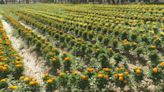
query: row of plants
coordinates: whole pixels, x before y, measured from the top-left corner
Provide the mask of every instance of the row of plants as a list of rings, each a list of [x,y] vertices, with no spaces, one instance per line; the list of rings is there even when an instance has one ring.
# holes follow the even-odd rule
[[[149,58],[150,60],[156,62],[153,60],[152,59],[151,57],[152,57],[151,53],[152,54],[157,56],[156,58],[158,58],[158,51],[158,46],[154,45],[152,45],[152,43],[145,48],[141,49],[144,45],[144,48],[146,44],[142,43],[141,43],[142,39],[140,42],[141,44],[135,43],[137,42],[130,41],[126,39],[118,40],[119,41],[113,40],[111,39],[109,42],[109,37],[110,37],[114,34],[112,34],[105,39],[105,38],[105,36],[103,40],[103,35],[100,34],[100,36],[103,42],[105,40],[104,44],[105,46],[106,44],[108,48],[108,41],[111,45],[112,43],[114,44],[112,46],[110,45],[112,48],[113,46],[115,50],[118,47],[120,51],[124,51],[125,53],[129,53],[129,51],[134,52],[136,52],[136,55],[139,56],[141,55],[139,54],[145,54],[143,55],[149,56]],[[86,36],[84,36],[85,32],[86,31],[81,30],[80,33],[81,31],[81,35],[79,35],[79,37],[86,38],[88,37]],[[163,42],[161,38],[158,38],[163,36],[156,37],[158,36],[155,36],[155,38],[156,39],[158,39],[158,44],[161,44]],[[70,30],[66,28],[67,29],[62,28],[69,33],[71,30],[73,33],[74,29]],[[27,20],[27,18],[29,16],[27,16],[23,18],[25,19],[23,20]],[[115,37],[112,39],[116,39],[117,38],[117,34],[116,36],[115,34],[116,38]],[[42,18],[38,17],[37,20],[39,20]],[[124,31],[123,34],[128,33]],[[120,34],[123,32],[117,32],[118,34],[121,33]],[[95,37],[98,35],[93,35],[93,37]],[[28,19],[28,22],[29,21],[33,19]],[[156,61],[157,61],[161,59],[156,59]],[[36,23],[36,19],[35,22],[33,21],[34,22],[32,23]],[[60,24],[58,23],[56,22],[56,24]],[[21,16],[20,13],[19,16]],[[65,26],[64,24],[63,28]],[[93,33],[92,31],[91,35]],[[35,18],[37,17],[36,15]],[[47,23],[46,21],[45,24]],[[144,35],[146,35],[145,33]],[[111,40],[112,42],[110,42]],[[45,18],[44,19],[45,21]],[[52,22],[51,23],[52,25]],[[121,35],[120,36],[121,38]],[[145,53],[142,53],[143,52]]]
[[[116,37],[116,38],[120,40],[128,39],[129,41],[133,41],[137,43],[143,42],[147,45],[152,45],[152,43],[158,46],[158,48],[163,48],[163,47],[158,45],[159,43],[163,41],[162,34],[163,36],[162,31],[163,30],[162,27],[163,27],[162,24],[161,24],[157,22],[150,23],[152,22],[148,23],[150,24],[149,29],[147,32],[146,29],[142,29],[142,31],[137,31],[136,32],[137,28],[133,29],[134,30],[128,28],[130,27],[125,28],[127,29],[121,28],[121,26],[123,26],[124,25],[119,25],[120,27],[119,27],[118,28],[118,24],[116,28],[112,28],[111,30],[106,29],[108,28],[95,28],[97,29],[92,28],[93,29],[93,30],[88,30],[87,31],[90,36],[88,38],[86,35],[85,39],[86,38],[85,40],[90,40],[97,39],[93,36],[98,36],[98,38],[102,38],[102,36],[97,34],[100,33],[99,32],[102,33],[104,37],[104,33],[108,35],[105,35],[106,37],[110,37],[111,36],[114,30],[114,32],[118,34],[114,36]],[[77,22],[66,23],[68,22],[66,21],[73,21],[71,20],[64,20],[63,22],[58,20],[56,20],[55,19],[51,17],[51,18],[52,19],[55,21],[49,20],[48,20],[50,17],[48,16],[44,16],[44,19],[47,18],[47,20],[45,20],[44,21],[44,22],[49,24],[50,25],[54,26],[60,29],[64,29],[66,32],[71,31],[72,31],[72,30],[69,30],[70,28],[70,26],[72,26],[71,29],[73,29],[73,31],[74,32],[69,32],[72,33],[73,33],[78,36],[82,36],[83,35],[78,35],[78,33],[82,33],[81,31],[84,31],[86,30],[82,27],[80,27],[76,24],[73,24]],[[41,20],[39,16],[38,18],[37,17],[36,15],[32,16]],[[149,36],[153,36],[155,38],[146,38]],[[141,33],[145,35],[139,36],[136,35],[140,34],[141,34]],[[142,23],[141,25],[144,25],[141,27],[143,27],[147,26]],[[95,33],[95,31],[92,31],[95,30],[99,31],[98,32],[98,33]],[[161,25],[161,28],[157,28],[160,26]],[[153,28],[150,28],[150,27],[151,26],[153,26]],[[150,39],[150,40],[149,41],[145,39]],[[122,30],[127,30],[126,32]],[[61,24],[58,23],[61,22]],[[64,23],[66,25],[63,25]],[[78,30],[76,31],[74,31],[74,30]],[[78,32],[79,30],[80,30],[80,32]],[[132,30],[133,31],[133,35],[132,32]],[[100,40],[100,41],[104,42],[101,40]],[[62,24],[63,26],[61,27]],[[42,21],[43,23],[43,19]],[[79,29],[77,28],[81,28]],[[141,30],[140,28],[139,30]],[[43,18],[43,15],[42,16]],[[134,32],[135,31],[135,34]],[[113,29],[113,31],[112,30]]]
[[[79,74],[75,79],[78,80],[74,83],[76,84],[70,84],[74,82],[70,81],[73,80],[75,78],[71,79],[74,74],[74,72],[72,72],[68,71],[64,73],[64,72],[59,73],[59,75],[57,76],[50,76],[46,74],[47,77],[43,78],[45,82],[46,88],[47,86],[47,91],[49,91],[57,89],[70,91],[71,90],[80,90],[78,89],[85,90],[99,90],[104,88],[104,90],[108,90],[109,89],[105,88],[109,82],[109,81],[106,80],[111,80],[114,84],[120,87],[120,86],[129,85],[131,86],[133,83],[131,85],[131,82],[126,84],[127,81],[133,81],[133,80],[138,82],[146,78],[150,78],[155,81],[162,79],[163,73],[162,69],[157,67],[158,62],[155,62],[156,64],[152,66],[148,72],[148,76],[145,72],[142,71],[145,71],[140,68],[137,68],[132,71],[129,69],[128,68],[124,70],[123,68],[123,70],[125,73],[125,74],[129,74],[129,72],[125,72],[126,71],[130,70],[130,75],[128,76],[134,76],[129,78],[131,79],[127,79],[130,77],[124,76],[124,73],[122,78],[122,73],[120,74],[114,74],[113,72],[116,71],[117,73],[117,68],[112,71],[113,74],[110,75],[114,75],[113,76],[109,78],[109,76],[99,74],[99,72],[95,73],[95,75],[93,78],[91,77],[89,78],[87,77],[90,75],[84,76],[86,71],[92,71],[97,70],[93,68],[89,68],[87,69],[82,71],[82,74],[80,70],[75,71],[75,75],[78,74]],[[88,78],[89,81],[84,82],[83,83],[82,78]],[[64,75],[66,75],[66,79],[60,78],[60,77]],[[102,80],[98,82],[98,74],[101,79],[102,77]],[[114,76],[119,77],[113,80],[112,80]],[[87,86],[80,85],[80,84],[84,84],[85,82]],[[26,17],[23,19],[25,19],[29,20],[30,19]],[[92,85],[92,83],[97,83],[96,85]],[[157,72],[158,70],[159,75],[154,72]],[[121,80],[125,80],[124,82],[120,82]],[[103,79],[105,78],[101,76],[106,76],[104,77],[108,79]],[[70,85],[73,85],[73,87],[71,86],[70,88]],[[162,65],[162,63],[159,65],[158,66]],[[158,78],[154,77],[157,76],[158,76]],[[76,89],[71,89],[71,88],[75,88]],[[107,69],[108,71],[108,68],[104,68]],[[124,42],[127,43],[127,41]],[[162,90],[161,87],[160,90]],[[96,76],[97,74],[97,77],[95,77]],[[91,80],[94,79],[96,80]],[[96,89],[99,88],[101,89]],[[127,65],[126,67],[128,67]],[[36,21],[35,22],[36,24]]]
[[[103,10],[108,11],[112,11],[125,12],[125,13],[130,12],[138,13],[147,14],[147,12],[151,12],[150,13],[155,15],[162,14],[163,13],[162,8],[164,6],[160,5],[162,6],[158,5],[149,5],[151,6],[147,5],[142,5],[144,6],[124,6],[122,7],[118,6],[120,7],[114,6],[110,7],[112,6],[105,6],[95,7],[91,7],[92,10],[98,10],[102,11],[100,10],[105,11]]]
[[[23,65],[22,58],[18,55],[17,51],[13,48],[9,39],[7,36],[7,35],[3,28],[2,21],[0,21],[0,81],[1,79],[0,84],[0,90],[10,90],[10,87],[14,85],[8,83],[7,80],[8,80],[8,76],[10,76],[10,75],[14,77],[13,81],[14,80],[15,80],[19,78],[22,74],[23,69]]]
[[[35,27],[39,28],[40,33],[48,35],[51,35],[46,37],[53,37],[53,40],[57,40],[61,43],[57,43],[62,45],[60,47],[62,46],[66,48],[70,49],[71,51],[74,55],[84,57],[85,60],[84,61],[88,63],[90,63],[95,62],[94,58],[99,58],[98,62],[99,60],[100,62],[104,60],[105,59],[104,63],[109,63],[108,60],[108,58],[112,57],[112,56],[115,52],[111,49],[113,48],[109,48],[108,52],[103,49],[105,48],[101,48],[97,45],[94,45],[88,42],[83,40],[83,39],[76,38],[73,36],[69,34],[65,33],[62,31],[56,29],[50,26],[47,26],[42,23],[39,22],[35,20],[25,16],[22,16],[23,17],[19,17],[21,18],[29,24],[34,26]],[[117,54],[116,57],[121,55]],[[92,62],[87,62],[90,61]],[[18,15],[20,16],[22,15]],[[64,46],[63,45],[64,42]],[[107,64],[106,66],[108,66]]]
[[[138,13],[137,12],[137,16],[134,12],[134,14],[130,12],[131,13],[124,13],[118,12],[120,13],[116,15],[113,13],[109,13],[112,11],[101,11],[100,13],[100,10],[95,10],[97,9],[91,10],[93,9],[89,10],[84,8],[84,9],[71,8],[69,9],[65,9],[66,11],[73,12],[88,13],[88,12],[93,14],[105,16],[110,16],[114,15],[119,18],[137,19],[147,21],[161,21],[162,22],[163,21],[163,17],[162,16],[158,16],[157,18],[157,16],[152,14],[151,16],[146,16],[148,15],[144,14],[145,12],[149,12],[147,11],[143,11],[143,13]],[[160,14],[163,14],[163,12],[161,8],[160,10]],[[111,12],[116,12],[114,11],[113,11]],[[118,8],[117,9],[118,11]],[[150,11],[151,13],[151,10]]]
[[[96,16],[94,15],[90,17],[87,17],[91,15],[88,15],[86,12],[86,14],[82,16],[83,15],[77,15],[81,17],[81,18],[76,17],[78,16],[74,17],[73,14],[65,16],[63,15],[62,17],[62,14],[53,14],[45,13],[48,15],[52,15],[50,16],[61,18],[63,17],[64,19],[64,23],[66,22],[70,23],[68,22],[72,21],[71,24],[73,24],[77,26],[78,24],[75,23],[79,20],[79,22],[84,22],[85,20],[88,21],[85,23],[90,23],[86,25],[93,24],[92,26],[91,29],[94,30],[99,31],[97,32],[102,32],[104,34],[111,34],[111,31],[108,32],[109,29],[102,27],[104,28],[98,28],[92,27],[94,26],[98,26],[96,27],[102,26],[106,26],[107,23],[108,26],[106,27],[110,27],[108,22],[110,21],[105,21],[108,20],[110,16],[104,19],[104,17],[98,18],[97,18],[97,14]],[[117,20],[115,21],[118,22],[113,24],[116,24],[118,26],[118,23],[123,24],[121,23],[125,23],[126,25],[126,26],[134,24],[140,25],[138,26],[141,27],[145,27],[146,25],[146,29],[142,29],[142,33],[148,33],[146,32],[153,33],[150,35],[154,36],[159,33],[160,36],[160,32],[162,36],[163,24],[159,22],[149,22],[151,21],[146,22],[146,23],[145,25],[144,21],[136,20],[129,20],[123,19],[125,18],[120,19],[120,18],[115,19],[111,17],[112,19],[110,22],[113,22],[112,20]],[[120,31],[119,32],[123,30],[127,30],[128,34],[129,32],[130,31],[135,31],[136,35],[140,34],[141,33],[140,31],[136,31],[136,28],[132,30],[133,29],[129,29],[129,28],[131,26],[127,27],[127,29],[122,28],[120,29],[116,28],[118,29],[115,31]],[[100,22],[95,22],[97,23],[101,23],[97,25],[94,24],[96,23],[93,23],[94,19],[97,19],[97,20],[94,21],[102,21]],[[119,25],[121,27],[124,25]],[[48,24],[52,24],[51,22]],[[115,28],[111,28],[113,29],[115,30]],[[139,42],[141,40],[136,41]],[[51,17],[46,16],[49,18]],[[73,17],[73,18],[71,17],[72,15]],[[65,24],[68,25],[70,24]],[[43,13],[42,11],[41,13]],[[86,17],[86,19],[84,18]],[[51,19],[53,19],[52,17]],[[51,21],[50,19],[49,21]],[[57,21],[56,19],[55,21]],[[81,24],[80,26],[82,26]],[[83,27],[85,27],[84,25]],[[113,25],[112,27],[114,27]],[[140,28],[139,30],[141,30]],[[88,31],[90,31],[89,29]],[[135,41],[137,40],[133,40]],[[81,21],[82,20],[84,21]],[[126,22],[127,21],[127,24]],[[101,24],[103,25],[100,25]],[[150,26],[147,26],[148,25]],[[147,30],[148,29],[150,30]]]
[[[33,77],[33,81],[29,81],[29,83],[20,80],[20,77],[23,76],[24,67],[23,62],[23,57],[21,57],[18,53],[12,46],[12,44],[9,39],[4,29],[3,30],[2,20],[0,23],[0,91],[3,92],[14,92],[23,91],[21,92],[26,91],[34,91],[36,92],[36,87],[34,90],[35,85],[32,84],[32,82],[33,82],[37,83],[38,88],[39,86],[37,80],[36,79],[35,82]]]
[[[76,70],[69,72],[61,72],[56,76],[51,75],[47,73],[44,74],[43,77],[44,84],[47,92],[55,90],[68,91],[111,91],[116,91],[117,86],[118,87],[121,87],[121,90],[128,91],[135,91],[134,86],[134,85],[138,87],[137,91],[141,91],[145,90],[146,91],[150,91],[147,85],[143,85],[143,90],[140,86],[143,80],[150,79],[148,80],[153,80],[154,84],[158,85],[159,87],[155,90],[158,91],[162,91],[163,89],[162,78],[163,80],[164,74],[164,62],[162,62],[157,65],[158,66],[152,67],[151,64],[148,70],[146,70],[140,67],[133,67],[133,69],[130,69],[126,64],[113,68],[96,68],[88,67],[86,70],[82,71]],[[124,89],[125,85],[128,86],[128,89]]]
[[[42,56],[47,62],[46,63],[50,66],[51,66],[52,73],[54,74],[57,72],[53,72],[61,69],[67,71],[69,71],[71,69],[71,65],[72,61],[78,61],[80,60],[75,60],[76,58],[74,56],[67,52],[65,52],[61,50],[60,49],[53,46],[52,43],[51,43],[44,38],[40,36],[36,33],[32,31],[33,30],[27,28],[17,21],[17,20],[10,16],[5,16],[5,17],[13,26],[16,30],[17,34],[23,38],[26,42],[28,46],[33,47],[36,52],[38,52],[38,54]]]

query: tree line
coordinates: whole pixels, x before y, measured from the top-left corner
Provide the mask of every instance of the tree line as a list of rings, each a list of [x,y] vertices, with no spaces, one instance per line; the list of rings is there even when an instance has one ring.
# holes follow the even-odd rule
[[[39,2],[44,3],[96,3],[100,4],[104,3],[113,4],[122,4],[127,3],[140,2],[144,2],[148,3],[151,2],[155,2],[156,3],[160,1],[158,0],[0,0],[1,5],[2,4],[13,3],[28,3],[26,4],[31,3],[35,3]]]

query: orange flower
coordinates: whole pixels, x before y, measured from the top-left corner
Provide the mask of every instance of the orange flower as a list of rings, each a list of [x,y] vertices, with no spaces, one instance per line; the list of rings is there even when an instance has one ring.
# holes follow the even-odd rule
[[[122,72],[121,74],[118,74],[119,77],[123,77],[124,76]]]
[[[7,71],[7,67],[3,66],[1,66],[0,69],[1,70],[4,72]]]
[[[102,69],[106,72],[109,72],[111,70],[108,68],[104,68]]]
[[[67,57],[63,59],[65,60],[63,61],[71,61],[71,58]]]
[[[129,72],[124,72],[126,76],[127,74],[128,76]]]
[[[45,72],[44,77],[48,77],[49,75],[50,74],[46,73]]]
[[[18,64],[14,66],[16,66],[16,68],[22,68],[24,66],[22,64]]]
[[[82,76],[81,77],[82,80],[87,80],[87,76],[84,75]]]
[[[52,79],[48,79],[46,82],[49,84],[52,84],[53,82],[53,80]]]
[[[30,80],[30,78],[26,77],[24,79],[25,82],[29,82]]]
[[[160,66],[163,66],[164,68],[164,62],[162,62],[161,61]]]
[[[87,68],[87,71],[91,73],[92,72],[95,70],[92,68]]]
[[[110,77],[108,75],[104,75],[104,79],[108,79]]]
[[[158,68],[156,67],[154,69],[153,67],[153,72],[155,75],[158,71]]]
[[[118,74],[115,74],[113,75],[115,79],[118,78]]]
[[[29,85],[34,86],[38,85],[38,82],[36,81],[31,81],[29,84]]]
[[[136,74],[141,74],[141,70],[140,69],[136,69]]]
[[[122,81],[124,80],[124,77],[119,77],[119,80]]]
[[[1,58],[1,61],[7,61],[7,58]]]
[[[102,74],[98,74],[98,78],[103,78],[105,76]]]

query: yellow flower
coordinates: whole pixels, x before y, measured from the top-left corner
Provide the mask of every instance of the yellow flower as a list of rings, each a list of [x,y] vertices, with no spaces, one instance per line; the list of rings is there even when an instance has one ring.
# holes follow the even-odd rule
[[[120,70],[124,70],[126,68],[121,67]]]
[[[138,68],[134,67],[133,66],[133,70],[136,70]]]
[[[7,67],[2,67],[2,71],[6,71],[7,69]]]
[[[156,46],[152,45],[149,47],[152,49],[156,49]]]
[[[125,45],[129,44],[129,42],[126,38],[123,42],[124,46]]]
[[[24,79],[25,83],[26,82],[30,81],[30,78],[26,77]]]
[[[54,81],[55,79],[56,81],[56,77],[55,77],[50,78]]]
[[[124,72],[126,76],[127,74],[128,76],[129,72]]]
[[[13,86],[15,85],[7,87],[12,90],[18,89],[17,88],[17,86]]]
[[[6,81],[5,77],[4,79],[1,79],[0,82],[6,82]]]
[[[53,82],[53,80],[52,79],[48,79],[46,82],[49,84],[52,84]]]
[[[153,72],[154,74],[158,72],[158,68],[156,66],[154,69],[153,67]]]
[[[163,66],[164,68],[164,62],[162,62],[161,61],[160,66]]]
[[[51,59],[54,61],[57,61],[59,59],[55,57]]]
[[[8,67],[8,64],[4,64],[4,67]]]
[[[62,71],[59,75],[59,76],[64,77],[65,75],[64,71],[63,73]]]
[[[110,52],[114,50],[111,48],[108,49]]]
[[[120,69],[121,68],[116,68],[116,71],[119,71]]]
[[[109,72],[111,70],[108,68],[104,68],[102,69],[106,72]]]
[[[77,75],[78,73],[77,69],[75,72],[74,70],[74,74]]]
[[[123,77],[123,73],[117,75],[120,77]]]
[[[21,64],[16,64],[15,67],[18,68],[22,68],[24,66]]]
[[[141,74],[141,70],[140,69],[136,69],[136,74]]]
[[[32,81],[28,84],[34,86],[38,85],[38,82],[36,81]]]
[[[20,76],[20,79],[24,79],[25,77],[24,76]]]
[[[5,57],[1,58],[1,61],[5,61],[3,62],[7,61],[7,58],[3,58]]]
[[[110,77],[108,75],[104,75],[104,79],[108,79]]]
[[[98,78],[103,78],[105,76],[102,74],[98,74]]]
[[[87,68],[87,71],[91,73],[91,71],[92,73],[94,69],[92,68]]]

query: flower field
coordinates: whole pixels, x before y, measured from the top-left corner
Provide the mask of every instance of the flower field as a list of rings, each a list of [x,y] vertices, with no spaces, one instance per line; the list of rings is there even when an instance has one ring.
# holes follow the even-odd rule
[[[73,92],[163,92],[164,88],[164,5],[97,5],[83,4],[79,5],[63,4],[30,4],[28,5],[8,5],[0,6],[0,13],[2,17],[0,24],[0,92]],[[4,24],[4,22],[10,26],[11,34],[9,34]],[[13,44],[22,45],[20,49]],[[31,73],[25,72],[30,69]],[[21,42],[15,41],[17,40],[21,40]],[[36,52],[36,56],[32,54]],[[32,57],[28,56],[30,53]]]

